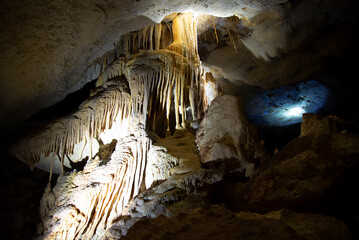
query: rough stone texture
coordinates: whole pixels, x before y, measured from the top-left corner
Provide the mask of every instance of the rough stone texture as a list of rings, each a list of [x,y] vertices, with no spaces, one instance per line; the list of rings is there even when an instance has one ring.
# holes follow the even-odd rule
[[[297,213],[293,211],[285,209],[278,211],[273,211],[268,213],[262,216],[268,218],[275,219],[286,224],[292,228],[300,235],[304,237],[309,240],[319,240],[323,239],[334,240],[339,239],[343,240],[345,239],[350,240],[351,238],[350,234],[347,227],[344,222],[340,220],[333,217],[318,214],[302,213]]]
[[[129,228],[142,217],[156,217],[162,214],[169,216],[180,213],[199,206],[203,203],[203,198],[197,190],[201,186],[222,180],[222,172],[201,169],[199,157],[196,147],[194,134],[187,130],[177,130],[174,135],[161,138],[151,133],[152,145],[147,137],[138,133],[119,139],[113,153],[110,151],[111,147],[101,148],[98,156],[88,162],[82,171],[75,171],[61,175],[56,185],[52,190],[47,188],[41,201],[42,222],[38,228],[39,234],[38,239],[76,239],[83,238],[100,239],[104,236],[120,236],[126,233]]]
[[[331,132],[339,132],[345,128],[345,122],[339,118],[335,116],[329,116],[325,117],[315,114],[303,114],[303,121],[301,126],[301,130],[300,137],[302,137],[310,134],[314,134],[318,135]]]
[[[41,1],[36,3],[28,0],[1,2],[1,30],[2,36],[0,44],[2,56],[0,64],[1,94],[1,125],[10,124],[12,120],[19,122],[44,107],[56,103],[67,94],[76,90],[92,79],[96,79],[101,71],[103,61],[107,54],[112,55],[118,42],[123,34],[161,21],[165,16],[175,12],[185,12],[192,9],[214,15],[225,16],[236,15],[251,17],[262,10],[272,7],[275,12],[277,0],[265,1],[258,0],[253,2],[248,0],[239,3],[229,0],[218,2],[205,1],[201,2],[194,2],[189,0],[167,1],[158,0],[146,1],[136,1],[132,0],[120,1],[100,1],[94,0],[78,3],[70,3],[63,0]]]
[[[164,216],[160,216],[154,219],[149,219],[143,218],[132,227],[126,236],[122,238],[127,240],[134,239],[233,239],[306,239],[310,240],[329,239],[351,239],[347,227],[339,220],[332,217],[310,214],[302,214],[284,210],[269,213],[264,215],[248,212],[233,213],[227,210],[222,206],[217,205],[204,208],[198,208],[169,218]],[[107,239],[116,239],[110,237]]]
[[[187,130],[176,131],[173,136],[168,136],[165,138],[160,138],[154,135],[153,143],[148,155],[146,171],[146,187],[149,188],[154,183],[159,183],[166,180],[173,175],[172,180],[177,175],[182,175],[180,178],[189,173],[193,176],[193,172],[202,172],[203,170],[200,165],[200,161],[197,148],[195,144],[195,135]]]
[[[59,177],[56,185],[53,189],[48,185],[41,201],[41,215],[42,221],[40,234],[46,239],[77,239],[84,238],[89,239],[95,234],[103,234],[103,231],[110,227],[113,221],[120,217],[123,210],[131,199],[139,193],[144,181],[144,175],[147,152],[150,146],[150,142],[147,136],[143,130],[139,129],[120,141],[118,141],[114,152],[109,158],[101,159],[99,157],[89,160],[82,171],[75,171],[63,174]]]
[[[164,139],[154,135],[152,136],[153,144],[149,152],[149,156],[146,169],[146,186],[151,185],[148,189],[142,192],[132,200],[121,216],[105,234],[105,239],[119,238],[127,233],[127,230],[140,219],[143,217],[148,217],[153,218],[162,215],[169,217],[179,213],[187,212],[190,209],[200,207],[203,203],[204,199],[201,193],[198,189],[204,185],[214,183],[222,180],[223,176],[221,172],[202,169],[195,143],[195,135],[186,129],[181,131],[176,131],[173,136],[168,136]]]
[[[100,133],[111,128],[114,122],[121,124],[121,120],[125,121],[129,115],[130,101],[130,95],[126,78],[116,78],[108,81],[100,87],[93,91],[87,100],[80,105],[76,112],[54,120],[39,130],[35,131],[19,140],[11,149],[11,153],[19,159],[28,164],[32,170],[35,166],[50,172],[54,171],[59,174],[63,170],[63,166],[71,168],[73,164],[79,162],[85,158],[90,159],[98,152],[99,146],[97,139]]]
[[[134,225],[123,239],[127,240],[134,239],[191,239],[240,239],[305,239],[298,235],[295,231],[288,226],[282,223],[264,218],[260,219],[245,219],[237,218],[235,214],[220,206],[212,206],[210,207],[197,209],[169,218],[162,216],[152,219],[143,219]]]
[[[251,37],[237,43],[237,53],[227,47],[216,49],[207,60],[208,64],[222,72],[224,77],[230,79],[232,83],[245,82],[252,85],[271,87],[301,81],[320,69],[326,56],[342,56],[350,45],[353,34],[351,23],[356,11],[352,11],[355,1],[288,1],[279,0],[209,1],[170,1],[164,2],[160,0],[144,1],[127,0],[123,1],[97,1],[93,0],[80,3],[69,3],[63,0],[42,1],[35,3],[29,0],[5,1],[0,4],[2,37],[0,44],[2,56],[0,61],[1,97],[1,126],[19,123],[42,108],[54,104],[89,81],[97,79],[106,66],[114,60],[121,35],[161,21],[165,16],[175,12],[192,11],[224,17],[235,15],[242,19],[242,25],[252,31]],[[216,79],[221,75],[215,74]]]
[[[249,121],[257,126],[263,127],[288,126],[302,122],[302,117],[303,113],[323,112],[328,110],[327,102],[333,97],[328,87],[318,81],[312,80],[293,85],[286,86],[270,90],[264,90],[249,88],[241,88],[241,92],[236,94],[241,96],[245,104],[246,113]],[[329,106],[331,107],[330,111],[335,111],[334,106]]]
[[[297,208],[310,207],[310,204],[314,204],[320,201],[331,201],[324,197],[327,192],[338,183],[339,179],[346,178],[345,183],[340,183],[342,187],[337,186],[337,190],[346,191],[349,179],[357,180],[354,169],[358,169],[359,149],[359,136],[351,134],[339,133],[328,133],[330,134],[315,135],[311,134],[300,138],[294,139],[279,152],[270,166],[256,177],[250,191],[249,198],[249,208],[258,211],[266,211],[292,207]],[[341,194],[335,193],[337,199]],[[351,191],[356,192],[356,187]],[[342,192],[344,197],[346,192]]]
[[[216,48],[209,49],[203,60],[206,65],[217,79],[225,79],[230,82],[222,81],[223,89],[231,88],[231,83],[237,85],[244,83],[265,88],[272,88],[301,81],[321,72],[327,63],[327,57],[342,57],[350,48],[355,38],[355,34],[349,29],[355,25],[353,12],[350,8],[355,9],[355,4],[348,1],[334,0],[336,1],[282,1],[280,11],[267,10],[261,11],[250,19],[243,18],[238,24],[252,33],[245,38],[240,39],[234,34],[235,44],[228,34],[228,25],[219,25],[217,31],[221,44],[217,44]],[[207,34],[206,39],[215,37]],[[342,35],[349,37],[343,40]],[[347,10],[344,4],[349,4]],[[326,27],[329,31],[325,31]]]
[[[216,93],[215,84],[206,85],[207,81],[212,81],[201,68],[198,55],[192,13],[175,15],[170,25],[173,42],[165,49],[161,49],[162,27],[167,27],[167,23],[158,24],[124,36],[121,42],[123,46],[121,56],[111,65],[111,69],[102,73],[97,82],[100,86],[90,94],[89,99],[82,104],[76,112],[51,123],[42,131],[22,140],[12,151],[28,160],[31,167],[35,165],[43,153],[54,157],[47,164],[52,164],[55,155],[62,155],[61,161],[76,149],[76,144],[83,140],[102,139],[106,142],[117,142],[115,150],[111,157],[101,159],[112,148],[102,149],[96,157],[90,152],[87,163],[83,169],[62,172],[55,187],[48,184],[41,202],[41,214],[42,222],[39,226],[39,238],[52,239],[99,239],[112,224],[127,215],[126,206],[131,210],[134,204],[135,214],[132,218],[134,222],[137,215],[154,215],[177,210],[161,205],[167,197],[170,202],[178,197],[187,198],[186,194],[195,192],[197,186],[205,184],[205,171],[201,168],[193,133],[184,132],[188,115],[191,119],[200,116]],[[158,132],[157,126],[165,130],[167,136],[175,132],[174,137],[169,137],[164,141],[154,138],[161,144],[148,155],[151,145],[146,131]],[[139,206],[142,210],[135,208],[138,204],[133,203],[129,206],[130,201],[147,188],[151,188],[150,194],[145,196],[145,202],[150,198],[158,200]],[[178,209],[185,209],[187,205],[194,205],[199,201],[191,201],[187,204],[176,204]],[[134,39],[143,39],[134,45]],[[161,208],[157,212],[152,208]],[[218,181],[215,176],[211,181]],[[138,198],[138,203],[144,198]],[[187,108],[191,110],[187,115]],[[129,133],[121,138],[124,133]]]
[[[199,153],[201,157],[201,162],[206,164],[225,161],[227,166],[227,170],[235,170],[240,172],[245,169],[247,170],[246,175],[250,176],[253,174],[254,166],[264,154],[263,146],[259,142],[257,136],[257,132],[254,126],[246,120],[243,106],[241,101],[238,97],[230,95],[223,95],[214,99],[206,112],[204,117],[197,132],[197,144],[199,148]]]
[[[161,34],[155,34],[159,25],[150,26],[172,12],[194,11],[226,17],[234,14],[240,18],[228,23],[238,26],[232,31],[218,24],[218,32],[207,39],[207,55],[202,59],[214,76],[230,83],[229,87],[243,83],[268,88],[304,80],[323,70],[328,59],[343,57],[357,41],[355,28],[356,0],[310,0],[288,1],[284,0],[202,1],[172,1],[94,0],[78,3],[65,0],[43,0],[36,2],[29,0],[0,2],[0,90],[0,127],[19,123],[43,107],[51,105],[92,80],[101,85],[114,73],[119,74],[125,67],[131,91],[131,114],[137,117],[129,124],[141,124],[152,129],[159,125],[166,131],[170,124],[169,115],[176,115],[176,129],[184,128],[189,100],[193,119],[195,106],[200,116],[203,96],[194,96],[193,92],[204,93],[200,88],[194,89],[194,81],[201,81],[198,76],[201,70],[193,40],[197,39],[190,16],[181,16],[174,21],[173,37],[168,38],[169,24],[178,14],[167,18],[161,26],[167,26],[162,48],[156,48]],[[201,169],[192,135],[176,132],[174,136],[159,140],[150,157],[146,158],[148,148],[138,145],[142,136],[130,137],[122,141],[116,133],[108,133],[106,144],[118,138],[117,145],[125,147],[123,153],[117,148],[110,161],[99,153],[97,158],[89,160],[86,169],[63,174],[54,190],[47,188],[42,202],[43,228],[39,227],[38,232],[51,238],[90,238],[94,234],[94,239],[121,236],[140,218],[145,216],[154,217],[163,214],[168,217],[203,204],[203,198],[197,188],[214,183],[226,181],[223,169]],[[349,191],[357,192],[358,148],[358,136],[343,133],[310,134],[295,140],[275,156],[274,161],[261,166],[264,170],[253,181],[253,185],[233,183],[236,197],[245,192],[243,202],[249,201],[247,208],[263,212],[284,207],[299,208],[314,202],[320,205],[335,185],[339,198]],[[219,209],[202,209],[199,214],[175,217],[174,222],[162,217],[158,218],[165,224],[171,223],[168,232],[153,238],[229,238],[234,237],[270,239],[298,239],[324,236],[314,230],[326,229],[330,236],[346,239],[345,227],[337,220],[311,215],[309,219],[323,222],[331,228],[314,227],[310,220],[303,231],[304,216],[286,212],[270,213],[264,218],[240,219],[235,215]],[[203,149],[214,147],[213,152],[228,159],[235,166],[227,165],[230,170],[249,170],[262,153],[250,127],[235,129],[245,122],[240,114],[229,126],[220,115],[207,126],[210,137],[215,136],[213,145],[208,141],[201,146],[201,154],[206,155]],[[56,139],[45,138],[35,149],[48,143],[56,147],[39,152],[51,153],[62,142],[62,158],[73,145],[67,141],[68,131],[74,130],[65,126],[59,130],[61,137]],[[134,39],[120,40],[122,35],[143,37],[146,48],[134,47]],[[85,133],[98,135],[96,128],[100,124],[91,117],[84,122],[89,126]],[[21,212],[13,218],[20,223],[17,229],[29,222]],[[220,136],[210,132],[222,123],[226,126]],[[216,32],[212,17],[202,27]],[[224,218],[232,223],[217,229],[218,221]],[[162,230],[159,224],[148,225],[150,232]],[[180,226],[181,218],[194,224]],[[118,57],[139,54],[123,61]],[[227,227],[229,235],[219,237]],[[350,203],[351,210],[356,214],[357,208]],[[144,234],[148,234],[144,231],[128,234]],[[209,221],[202,217],[207,212]],[[349,82],[344,76],[343,85]],[[130,49],[123,49],[123,42]],[[151,121],[146,122],[147,112]],[[149,86],[149,78],[155,85]],[[214,146],[221,145],[218,152]],[[174,101],[171,108],[172,92]],[[245,133],[236,136],[244,129]],[[125,192],[121,187],[128,186]],[[219,37],[218,43],[213,37]]]
[[[74,146],[74,154],[72,154],[65,158],[63,163],[62,165],[61,158],[57,156],[53,159],[53,163],[52,172],[56,174],[61,174],[62,170],[63,172],[63,167],[70,168],[68,169],[75,168],[76,168],[75,165],[85,159],[88,159],[91,154],[89,153],[95,154],[98,152],[99,148],[99,144],[97,140],[92,138],[91,143],[87,142],[84,140]],[[40,155],[40,161],[34,166],[47,172],[51,171],[50,167],[53,153],[46,157],[44,153]],[[90,151],[90,146],[92,146],[92,151]],[[70,158],[71,162],[69,160]]]
[[[109,143],[113,140],[127,134],[132,125],[142,124],[147,126],[146,130],[157,132],[169,130],[174,131],[170,123],[175,122],[175,129],[185,128],[187,119],[192,120],[199,116],[217,94],[216,84],[211,84],[214,80],[202,70],[197,52],[196,36],[192,13],[176,14],[170,22],[164,22],[144,28],[140,31],[127,34],[121,39],[121,53],[116,57],[116,61],[105,70],[97,80],[95,89],[91,93],[88,99],[81,104],[78,109],[70,114],[52,121],[41,130],[24,137],[12,149],[12,154],[16,156],[23,161],[28,162],[31,169],[39,163],[42,168],[60,173],[62,164],[71,169],[73,164],[85,158],[91,159],[98,151],[98,141],[100,137],[104,143]],[[169,34],[171,39],[170,44],[161,45],[162,40],[167,39]],[[188,107],[191,111],[186,113]]]

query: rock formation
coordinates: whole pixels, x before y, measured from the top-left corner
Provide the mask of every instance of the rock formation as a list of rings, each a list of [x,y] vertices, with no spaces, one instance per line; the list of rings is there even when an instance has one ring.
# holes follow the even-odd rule
[[[263,215],[254,213],[246,212],[234,213],[226,209],[222,206],[212,206],[208,208],[198,208],[171,218],[161,216],[154,219],[144,219],[136,223],[124,239],[139,239],[143,238],[152,239],[247,239],[314,239],[350,239],[350,235],[344,223],[334,218],[330,217],[312,214],[298,213],[286,210],[277,211],[273,211]]]
[[[173,107],[175,115],[175,129],[185,128],[185,120],[190,119],[196,120],[218,92],[215,85],[208,86],[207,82],[211,82],[201,68],[197,51],[196,34],[192,13],[176,15],[169,24],[171,28],[171,44],[162,49],[160,42],[162,38],[166,38],[166,31],[162,31],[162,23],[124,36],[122,40],[123,44],[123,51],[115,62],[100,75],[97,81],[99,86],[91,95],[89,99],[79,107],[77,112],[47,125],[43,131],[23,139],[13,150],[14,154],[29,164],[32,169],[41,159],[48,158],[48,162],[52,164],[57,156],[63,166],[65,160],[76,162],[87,156],[90,160],[96,153],[91,145],[94,140],[99,138],[101,133],[112,128],[114,122],[120,125],[126,121],[137,122],[146,126],[148,130],[158,131],[157,126],[157,118],[164,114],[167,120],[167,131],[170,131],[170,114]],[[75,148],[79,148],[78,143],[84,149],[88,142],[90,146],[87,155],[82,152],[79,159],[71,160]],[[191,109],[190,116],[186,116],[187,105]],[[210,99],[208,99],[206,90],[211,92]],[[126,127],[119,131],[127,131]],[[65,167],[70,167],[68,162]]]
[[[42,131],[26,137],[12,149],[13,153],[28,164],[33,169],[40,161],[50,166],[50,181],[52,174],[54,161],[59,160],[63,169],[56,185],[52,190],[50,182],[41,201],[42,232],[44,239],[73,239],[90,238],[108,229],[116,219],[120,217],[130,200],[157,181],[166,180],[171,175],[172,167],[159,172],[153,165],[163,168],[167,163],[171,166],[179,164],[177,160],[173,163],[165,161],[162,165],[157,159],[155,150],[150,151],[151,141],[144,130],[160,133],[164,129],[169,135],[172,121],[176,130],[186,129],[186,121],[200,119],[201,113],[218,93],[215,85],[211,84],[212,80],[201,68],[197,50],[196,35],[194,19],[191,13],[177,15],[168,23],[171,27],[170,44],[161,50],[161,39],[168,37],[162,29],[162,23],[124,36],[122,40],[124,47],[120,57],[96,80],[99,86],[79,108],[76,112],[64,118],[58,119],[48,125]],[[109,137],[118,141],[115,150],[109,159],[101,159],[94,150],[92,143]],[[70,172],[64,172],[64,166],[71,168],[71,163],[81,160],[85,157],[89,158],[83,169],[74,169]],[[187,169],[172,173],[180,174],[193,171],[194,167],[187,167]],[[80,151],[78,145],[85,141],[85,145]],[[89,144],[89,151],[84,154],[84,147]],[[192,159],[178,159],[184,164]],[[170,112],[175,114],[175,120],[170,119]],[[79,160],[72,157],[79,154]],[[187,116],[187,107],[191,108]],[[147,168],[147,159],[150,163]],[[211,94],[207,97],[208,90]]]
[[[234,96],[228,95],[224,95],[216,98],[208,109],[205,116],[201,122],[200,126],[197,132],[197,144],[199,148],[199,152],[202,164],[207,164],[219,162],[228,162],[226,171],[232,171],[240,173],[245,171],[245,176],[249,177],[253,175],[254,168],[255,164],[258,164],[260,159],[264,158],[264,150],[257,137],[257,132],[254,126],[247,121],[241,100]],[[216,128],[212,128],[214,123],[216,124]]]
[[[276,155],[273,162],[277,162],[256,177],[249,195],[249,202],[250,208],[261,212],[265,212],[269,209],[289,208],[303,208],[315,203],[330,200],[327,195],[327,199],[322,199],[330,190],[334,185],[339,183],[343,177],[351,173],[352,168],[356,168],[357,166],[359,140],[358,136],[346,133],[320,134],[320,130],[318,135],[312,134],[293,140],[287,145]]]
[[[0,147],[12,156],[4,156],[1,191],[5,197],[0,202],[8,207],[1,219],[5,239],[91,239],[95,240],[132,239],[311,239],[354,239],[358,238],[359,152],[357,93],[350,80],[356,68],[352,58],[357,56],[357,3],[352,0],[300,0],[188,1],[92,0],[81,3],[62,0],[41,1],[37,3],[25,0],[0,3],[0,29],[4,36],[0,40],[0,128],[4,133]],[[22,164],[27,164],[32,172],[28,172]]]

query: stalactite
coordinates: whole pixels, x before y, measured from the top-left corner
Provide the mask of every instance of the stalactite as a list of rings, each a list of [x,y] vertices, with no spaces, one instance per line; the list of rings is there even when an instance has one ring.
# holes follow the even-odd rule
[[[120,50],[121,54],[119,55],[131,55],[136,54],[142,51],[151,50],[156,50],[165,49],[171,42],[171,32],[165,31],[164,32],[163,25],[167,25],[163,23],[161,23],[154,25],[145,27],[139,31],[132,32],[124,35],[121,39],[122,44],[122,49]],[[165,42],[169,42],[166,45]]]
[[[133,58],[127,61],[125,68],[128,73],[129,79],[132,98],[132,114],[142,114],[144,117],[147,112],[151,123],[157,118],[156,114],[165,111],[167,119],[167,128],[168,126],[172,102],[174,105],[174,111],[176,119],[176,128],[180,129],[185,127],[186,115],[185,109],[188,102],[191,104],[192,114],[192,119],[196,119],[196,115],[195,111],[200,108],[194,107],[195,95],[200,94],[200,84],[199,79],[201,70],[197,62],[194,63],[183,56],[175,52],[164,50],[152,51],[151,54],[143,53],[138,54]],[[143,123],[146,124],[146,119],[143,119]],[[140,105],[143,109],[139,109]]]
[[[230,39],[230,40],[236,52],[237,52],[237,50],[234,38],[233,37],[231,34],[230,30],[228,28],[228,32]]]
[[[212,20],[215,33],[216,41],[218,45],[219,42],[218,37],[215,24],[214,19],[212,16]]]
[[[132,198],[139,193],[143,181],[148,151],[151,143],[144,130],[156,130],[156,121],[160,118],[160,114],[167,119],[167,130],[170,130],[170,112],[174,110],[176,129],[186,128],[186,109],[189,104],[191,111],[191,120],[197,120],[210,102],[206,97],[206,76],[201,64],[198,54],[196,27],[192,14],[178,14],[171,23],[162,23],[144,28],[139,31],[126,34],[121,38],[118,58],[108,67],[106,61],[102,63],[101,77],[101,86],[80,106],[78,111],[71,115],[60,119],[48,125],[42,132],[24,139],[15,150],[17,156],[28,161],[31,168],[39,161],[41,154],[52,155],[52,163],[56,155],[60,155],[61,162],[74,151],[75,144],[85,140],[85,146],[92,143],[92,139],[98,138],[100,133],[111,128],[115,120],[126,121],[130,127],[131,135],[118,142],[115,152],[108,163],[103,164],[95,155],[90,147],[89,160],[82,172],[64,173],[60,178],[58,188],[54,187],[52,197],[57,196],[56,201],[51,200],[50,188],[44,197],[41,204],[47,208],[42,213],[45,231],[45,239],[90,239],[98,229],[106,229],[121,215],[123,210]],[[88,191],[77,187],[83,182],[97,182]],[[126,75],[127,82],[121,81],[115,76]],[[94,181],[100,176],[104,179]],[[106,170],[106,176],[100,175]],[[115,80],[107,80],[115,77]]]
[[[161,42],[162,28],[162,24],[160,23],[161,24],[156,24],[154,27],[155,34],[154,32],[155,40],[155,46],[154,50],[159,50],[161,46]]]
[[[91,98],[82,104],[77,112],[71,115],[59,119],[54,122],[47,125],[44,130],[36,134],[23,139],[11,150],[15,156],[28,163],[31,169],[40,161],[40,155],[44,153],[46,158],[51,153],[59,153],[62,164],[66,155],[71,154],[75,145],[85,139],[91,143],[91,138],[96,138],[101,131],[105,130],[104,126],[111,127],[112,122],[119,112],[127,111],[124,108],[130,108],[128,103],[130,96],[127,92],[122,82],[118,81],[110,81],[91,95]],[[103,124],[104,118],[109,124]],[[102,116],[108,116],[107,119]],[[122,109],[118,108],[122,105]]]

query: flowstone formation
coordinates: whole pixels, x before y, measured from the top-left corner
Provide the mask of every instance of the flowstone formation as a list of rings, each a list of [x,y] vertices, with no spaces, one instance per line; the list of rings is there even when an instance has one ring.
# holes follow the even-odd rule
[[[313,115],[306,117],[307,121],[314,124],[302,124],[302,131],[309,134],[294,139],[278,153],[268,159],[262,159],[251,180],[235,180],[231,172],[226,172],[224,168],[232,166],[224,161],[224,166],[204,168],[204,177],[201,183],[197,183],[197,192],[211,198],[184,211],[170,212],[178,205],[183,206],[187,199],[181,194],[167,191],[163,194],[157,194],[163,192],[160,184],[150,192],[144,192],[135,198],[132,207],[125,217],[115,224],[106,234],[104,239],[110,240],[119,239],[270,239],[301,239],[306,240],[333,239],[341,239],[345,240],[356,239],[355,230],[357,226],[357,200],[358,187],[350,184],[358,182],[357,172],[359,168],[358,158],[359,154],[358,135],[345,131],[337,132],[336,128],[320,128],[330,122],[332,126],[343,122],[332,116],[326,118]],[[217,161],[221,160],[223,154],[219,152]],[[347,223],[352,223],[350,233]],[[232,165],[236,163],[239,159],[233,159]],[[311,128],[315,123],[319,128]],[[221,124],[217,121],[212,124]],[[217,144],[224,143],[218,140]],[[197,202],[191,199],[191,203]]]
[[[95,238],[100,236],[120,217],[132,198],[159,181],[164,180],[163,175],[169,174],[170,170],[159,171],[151,166],[158,160],[152,160],[148,155],[153,142],[146,131],[163,136],[169,135],[178,129],[184,131],[188,122],[196,122],[218,92],[211,76],[202,69],[198,54],[195,18],[190,12],[185,14],[173,14],[163,22],[123,36],[121,40],[122,47],[116,60],[109,66],[104,68],[96,83],[98,88],[92,92],[88,100],[83,103],[76,112],[52,122],[42,130],[21,140],[12,150],[13,154],[29,164],[30,168],[41,167],[50,172],[50,180],[41,202],[41,216],[44,223],[38,228],[44,239],[90,239],[96,234]],[[99,152],[99,145],[108,144],[114,140],[118,141],[114,153],[105,159]],[[53,170],[61,175],[53,189],[50,183]],[[76,163],[88,160],[83,169],[76,169]],[[147,160],[152,164],[147,167]],[[186,170],[192,172],[192,168]]]
[[[355,234],[358,213],[357,206],[358,197],[359,141],[358,136],[350,131],[345,122],[335,117],[326,118],[315,115],[304,115],[301,136],[294,139],[281,150],[272,155],[265,153],[264,142],[258,139],[256,128],[247,120],[241,98],[220,93],[216,76],[223,74],[207,72],[216,68],[218,61],[226,65],[219,56],[213,64],[214,51],[230,50],[238,56],[242,56],[244,47],[255,48],[256,36],[252,30],[262,26],[249,26],[251,22],[234,16],[223,20],[207,15],[199,17],[204,25],[196,25],[196,17],[191,13],[173,13],[157,24],[122,35],[115,50],[108,53],[85,71],[84,79],[91,80],[96,74],[96,88],[91,93],[89,98],[79,106],[78,110],[47,124],[43,129],[24,138],[12,149],[12,153],[32,168],[41,168],[49,172],[50,177],[41,201],[41,221],[38,226],[36,239],[99,239],[104,240],[148,238],[153,239],[206,239],[231,238],[268,239],[350,239],[349,229]],[[208,54],[206,66],[200,61],[197,39],[212,49]],[[263,53],[264,61],[276,56],[277,52]],[[55,186],[53,172],[59,174]],[[258,22],[267,22],[260,16]],[[214,26],[206,29],[208,22]],[[276,17],[268,13],[275,21]]]
[[[95,155],[99,147],[96,139],[101,132],[112,127],[114,120],[121,124],[124,119],[128,119],[130,112],[130,93],[125,81],[118,77],[109,81],[92,93],[89,99],[83,103],[75,113],[57,120],[49,124],[40,132],[21,140],[16,147],[12,150],[14,155],[28,164],[32,170],[37,165],[52,173],[53,164],[55,164],[55,172],[59,174],[61,171],[61,167],[66,167],[71,168],[71,163],[80,161],[86,157],[90,159]]]

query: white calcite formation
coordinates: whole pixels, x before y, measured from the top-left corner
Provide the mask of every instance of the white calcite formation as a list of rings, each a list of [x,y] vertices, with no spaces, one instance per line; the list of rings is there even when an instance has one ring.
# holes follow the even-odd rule
[[[98,148],[93,149],[91,143],[100,136],[106,144],[111,141],[111,137],[122,131],[120,125],[127,121],[138,121],[147,126],[149,130],[155,130],[156,117],[164,112],[167,119],[167,126],[169,130],[171,107],[174,107],[176,129],[184,128],[187,119],[186,112],[188,106],[191,110],[191,119],[197,119],[210,102],[218,93],[216,85],[212,83],[213,79],[207,80],[206,74],[201,67],[197,51],[195,24],[191,13],[177,15],[170,24],[173,41],[166,49],[143,51],[148,48],[147,44],[157,46],[156,42],[152,43],[152,39],[161,39],[162,30],[153,31],[162,27],[152,27],[134,34],[142,37],[147,43],[131,45],[134,40],[125,35],[123,41],[127,47],[123,51],[127,56],[119,57],[103,76],[99,79],[98,84],[104,84],[93,92],[89,100],[82,104],[77,112],[48,124],[41,132],[25,138],[13,149],[13,153],[22,160],[29,163],[31,169],[43,158],[50,159],[53,163],[57,157],[63,165],[65,160],[78,161],[86,157],[93,158]],[[87,152],[80,154],[80,158],[71,159],[71,155],[80,153],[74,153],[74,149],[81,149],[80,145],[84,148],[83,140],[89,145]],[[120,80],[116,77],[123,74],[127,77],[128,84],[125,79]],[[115,77],[113,81],[107,81],[108,76]],[[114,122],[116,123],[115,130],[110,130]],[[128,123],[124,129],[128,129]],[[138,50],[137,46],[141,48],[146,47]]]
[[[184,130],[188,121],[198,120],[210,103],[218,94],[218,89],[214,79],[202,69],[197,50],[197,40],[195,19],[191,13],[174,15],[165,22],[123,36],[122,41],[124,47],[112,65],[102,72],[97,80],[98,88],[92,92],[88,100],[82,104],[77,112],[57,120],[47,125],[44,130],[23,139],[12,149],[13,153],[32,167],[47,165],[50,170],[50,181],[55,162],[61,162],[61,166],[69,167],[66,161],[76,162],[88,158],[84,169],[74,169],[70,172],[62,171],[56,185],[52,190],[50,182],[41,201],[41,216],[43,221],[39,228],[39,232],[44,239],[87,239],[99,237],[119,218],[132,199],[142,191],[170,177],[174,179],[161,186],[166,192],[175,185],[182,189],[193,189],[196,179],[203,178],[204,171],[200,169],[200,164],[196,150],[179,157],[178,151],[182,153],[180,144],[175,157],[164,153],[158,146],[151,148],[151,141],[146,131],[160,132],[163,128],[169,134],[171,130]],[[92,143],[100,140],[106,144],[117,140],[116,149],[110,158],[102,159],[97,147],[93,148]],[[161,44],[162,39],[171,39],[165,44]],[[170,129],[172,121],[175,129]]]
[[[116,219],[120,217],[124,208],[131,199],[139,193],[144,174],[148,149],[150,148],[150,142],[144,130],[139,130],[128,136],[117,143],[116,148],[110,159],[100,159],[97,157],[88,161],[84,169],[78,172],[76,171],[64,174],[59,177],[56,185],[52,190],[47,189],[41,201],[41,216],[43,220],[43,233],[44,239],[89,239],[97,232],[109,228]]]
[[[0,74],[0,127],[15,126],[40,109],[52,105],[91,81],[96,81],[96,88],[78,110],[47,124],[45,128],[22,139],[10,152],[33,168],[41,168],[50,172],[50,179],[41,200],[41,221],[38,227],[38,239],[134,239],[152,237],[153,231],[160,239],[212,238],[257,236],[258,239],[310,239],[311,235],[298,233],[303,229],[318,229],[318,239],[336,239],[349,234],[339,221],[328,221],[323,228],[314,223],[324,219],[305,215],[306,219],[315,219],[309,224],[299,215],[285,211],[260,215],[260,222],[256,213],[230,214],[224,208],[207,206],[216,203],[224,203],[231,209],[265,212],[290,207],[310,211],[320,205],[321,211],[341,213],[343,205],[351,211],[349,219],[355,219],[356,187],[357,154],[358,138],[353,137],[344,130],[340,133],[329,133],[341,126],[328,120],[316,132],[317,118],[307,118],[300,138],[284,149],[267,159],[253,127],[246,119],[239,99],[226,95],[218,97],[218,82],[214,79],[220,79],[224,92],[236,93],[242,83],[260,87],[269,88],[305,80],[313,76],[317,76],[343,60],[342,67],[348,63],[344,60],[355,42],[355,1],[332,0],[328,1],[251,0],[195,1],[130,0],[82,1],[53,0],[36,3],[29,0],[1,2]],[[142,218],[158,217],[170,225],[138,223],[148,228],[151,234],[141,230],[136,223]],[[334,207],[320,201],[328,196],[333,185],[340,190]],[[18,230],[25,225],[23,215],[11,214]],[[299,226],[290,222],[290,214],[300,222]],[[55,184],[52,177],[53,172],[60,174]],[[224,223],[231,231],[224,231],[221,221],[225,218]],[[205,116],[196,135],[189,126],[196,129]],[[338,236],[329,230],[339,227]],[[20,193],[21,198],[27,200],[26,194]],[[196,206],[205,209],[191,211]],[[17,188],[10,183],[8,189]],[[160,215],[176,219],[171,221]],[[275,218],[268,224],[269,217]]]
[[[32,170],[39,162],[44,166],[44,159],[48,159],[47,166],[53,165],[53,162],[58,159],[62,165],[70,160],[76,162],[81,160],[86,157],[91,158],[95,155],[98,150],[98,142],[95,140],[102,131],[111,128],[114,119],[119,115],[122,120],[127,118],[130,113],[130,97],[128,89],[123,81],[110,81],[92,93],[89,99],[83,103],[75,113],[52,122],[39,132],[22,139],[12,150],[13,154],[23,161],[28,163]],[[95,147],[91,146],[94,141],[97,146]],[[50,170],[46,166],[45,170]],[[53,171],[51,166],[50,172]]]
[[[223,180],[223,172],[219,171],[212,171],[201,167],[200,158],[195,141],[195,135],[189,130],[177,131],[173,135],[162,139],[157,136],[152,136],[153,141],[148,155],[145,175],[146,187],[147,189],[131,200],[131,201],[125,209],[122,216],[107,230],[102,239],[119,239],[125,235],[132,225],[144,217],[148,217],[152,218],[162,215],[169,217],[180,213],[184,213],[191,209],[199,207],[203,204],[203,197],[198,189],[207,184],[211,184]]]
[[[263,147],[258,140],[256,128],[246,120],[242,102],[238,97],[230,95],[224,95],[216,98],[209,107],[203,119],[197,132],[197,143],[201,157],[201,162],[205,164],[223,162],[227,165],[226,168],[230,171],[245,172],[245,175],[249,177],[253,175],[255,162],[262,158],[264,154],[264,150]],[[214,123],[216,127],[213,127]]]

